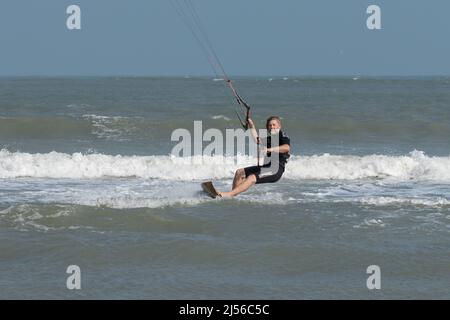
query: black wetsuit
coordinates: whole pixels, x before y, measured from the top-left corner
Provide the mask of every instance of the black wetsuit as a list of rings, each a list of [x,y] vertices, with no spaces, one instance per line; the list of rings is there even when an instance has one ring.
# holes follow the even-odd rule
[[[256,176],[256,184],[267,183],[273,183],[278,181],[282,176],[284,172],[286,164],[291,154],[287,153],[273,153],[277,156],[272,157],[272,153],[268,152],[264,159],[264,164],[261,166],[253,166],[244,168],[246,178],[247,177],[252,174]],[[286,145],[284,144],[290,145],[290,139],[284,132],[280,130],[278,134],[271,136],[267,137],[266,142],[267,148],[271,148],[272,144],[272,139],[279,139],[278,145],[273,145],[276,146]]]

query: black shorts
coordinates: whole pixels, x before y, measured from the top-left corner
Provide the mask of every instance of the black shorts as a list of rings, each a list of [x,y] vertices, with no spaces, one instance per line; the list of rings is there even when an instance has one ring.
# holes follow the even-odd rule
[[[279,181],[282,176],[284,172],[284,166],[280,165],[276,166],[273,171],[270,167],[270,164],[269,164],[262,166],[253,166],[244,168],[246,178],[252,174],[256,176],[256,184],[269,183],[273,183]]]

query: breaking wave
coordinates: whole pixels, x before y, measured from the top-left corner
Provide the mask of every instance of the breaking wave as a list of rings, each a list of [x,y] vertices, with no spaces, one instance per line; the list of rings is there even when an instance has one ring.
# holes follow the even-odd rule
[[[0,150],[0,178],[16,178],[20,177],[43,178],[55,178],[92,179],[104,177],[133,177],[185,181],[208,179],[229,179],[237,168],[245,166],[253,165],[257,162],[253,157],[247,156],[226,157],[222,156],[197,156],[184,158],[171,156],[131,156],[75,153],[71,154],[53,152],[42,154],[33,154]],[[401,156],[375,155],[360,156],[346,155],[332,155],[328,154],[308,156],[292,156],[286,168],[285,178],[293,180],[347,180],[370,179],[393,179],[401,181],[420,180],[426,180],[444,182],[450,182],[450,157],[430,157],[419,151],[413,151],[407,155]]]

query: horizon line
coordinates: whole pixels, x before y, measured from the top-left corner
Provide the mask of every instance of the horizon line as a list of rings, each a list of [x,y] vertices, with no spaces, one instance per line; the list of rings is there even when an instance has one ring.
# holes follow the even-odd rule
[[[113,74],[109,75],[105,74],[91,75],[85,74],[50,74],[46,75],[34,74],[28,75],[0,75],[0,78],[84,78],[158,78],[203,78],[220,79],[225,80],[225,76],[209,75],[191,75],[187,74],[181,75],[144,75],[122,74]],[[237,75],[227,77],[229,78],[245,78],[249,77],[266,78],[277,78],[281,79],[300,78],[316,78],[320,77],[327,78],[411,78],[450,77],[450,74],[433,74],[425,75],[421,74],[413,75],[388,75],[384,74],[374,75],[350,74],[333,75],[331,74],[319,74],[315,75],[311,74],[299,75],[250,75]]]

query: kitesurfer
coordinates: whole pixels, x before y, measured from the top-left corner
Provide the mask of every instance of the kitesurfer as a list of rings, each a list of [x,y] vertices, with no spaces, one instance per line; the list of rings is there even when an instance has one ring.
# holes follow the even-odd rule
[[[268,135],[266,139],[260,139],[254,124],[250,117],[248,120],[248,126],[256,143],[259,143],[259,140],[263,140],[262,144],[266,145],[261,147],[261,151],[265,156],[263,165],[252,166],[238,169],[235,173],[231,192],[217,192],[220,197],[232,197],[246,191],[255,184],[271,183],[277,182],[282,176],[285,170],[285,166],[290,156],[290,139],[282,129],[282,125],[280,117],[276,116],[270,116],[266,122],[266,127]],[[274,139],[278,139],[278,145],[276,142]]]

